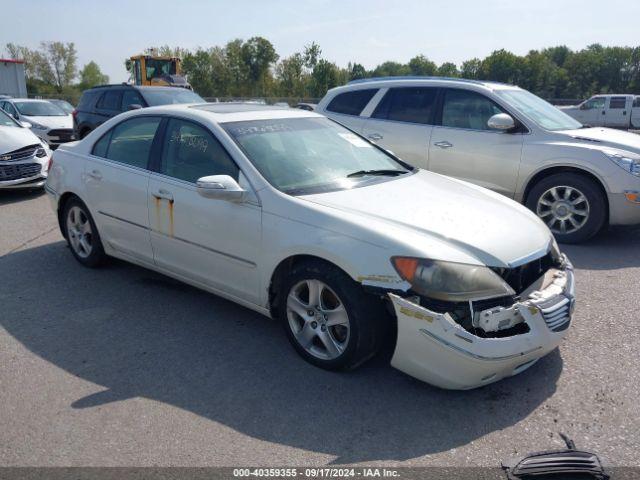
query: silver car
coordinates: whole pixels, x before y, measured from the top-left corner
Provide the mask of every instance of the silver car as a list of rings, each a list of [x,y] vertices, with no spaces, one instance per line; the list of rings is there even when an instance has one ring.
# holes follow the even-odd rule
[[[388,78],[359,80],[329,91],[318,105],[316,111],[330,117],[382,146],[413,165],[480,185],[522,202],[543,220],[561,242],[575,243],[587,240],[608,224],[615,225],[640,223],[640,135],[604,128],[588,128],[530,92],[511,85],[468,80],[420,77],[392,77]]]

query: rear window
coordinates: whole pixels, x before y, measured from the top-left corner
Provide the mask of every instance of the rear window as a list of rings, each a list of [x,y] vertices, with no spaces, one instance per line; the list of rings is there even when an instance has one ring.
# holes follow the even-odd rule
[[[378,90],[376,89],[366,89],[364,90],[358,90],[342,93],[333,98],[327,107],[327,110],[336,113],[358,116]]]
[[[101,91],[92,90],[88,90],[83,93],[77,108],[85,110],[92,108],[96,98],[100,95]]]
[[[374,112],[372,116],[374,118],[384,119],[403,122],[426,124],[432,124],[437,89],[433,88],[410,88],[394,88],[389,90]]]
[[[624,109],[626,105],[626,97],[611,97],[610,100],[610,108],[613,109]]]
[[[98,102],[97,107],[108,110],[119,111],[120,109],[120,91],[116,90],[107,90],[103,95]]]

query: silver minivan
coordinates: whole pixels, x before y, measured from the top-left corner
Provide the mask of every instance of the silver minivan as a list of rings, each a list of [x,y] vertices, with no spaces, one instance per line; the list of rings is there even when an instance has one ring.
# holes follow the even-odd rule
[[[432,77],[390,77],[358,80],[329,91],[319,103],[316,110],[375,142],[410,164],[479,185],[524,203],[542,219],[561,242],[575,243],[587,240],[607,225],[640,224],[640,135],[606,128],[588,128],[532,93],[514,86],[490,82]]]

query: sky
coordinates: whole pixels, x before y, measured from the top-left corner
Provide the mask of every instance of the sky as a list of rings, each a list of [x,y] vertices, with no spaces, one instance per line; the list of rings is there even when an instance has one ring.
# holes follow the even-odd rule
[[[520,55],[534,49],[563,44],[577,50],[593,43],[623,46],[640,46],[636,20],[640,17],[640,1],[544,0],[423,0],[262,0],[177,0],[83,1],[61,0],[2,0],[3,25],[0,31],[0,57],[5,56],[4,46],[10,42],[34,48],[42,41],[74,42],[78,53],[78,67],[95,60],[113,83],[128,80],[123,60],[152,46],[168,45],[188,48],[220,46],[233,39],[261,36],[271,40],[281,58],[291,55],[313,41],[321,45],[323,57],[342,66],[353,60],[370,69],[387,60],[406,62],[415,55],[422,54],[439,64],[449,60],[457,64],[474,57],[481,58],[502,47]]]

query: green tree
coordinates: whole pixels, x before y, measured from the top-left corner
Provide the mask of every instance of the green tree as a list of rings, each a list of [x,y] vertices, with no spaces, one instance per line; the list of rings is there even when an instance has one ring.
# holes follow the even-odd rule
[[[431,61],[423,55],[418,55],[412,58],[411,58],[408,64],[408,70],[411,75],[422,76],[432,76],[436,74],[437,67],[435,63]]]
[[[53,83],[60,92],[66,87],[70,86],[77,75],[77,53],[73,42],[65,43],[56,41],[54,42],[41,42],[41,49],[46,59],[48,68],[44,67],[42,72],[43,80]]]
[[[358,63],[352,63],[350,62],[347,67],[348,77],[349,81],[358,79],[362,79],[367,77],[367,72],[364,66]]]
[[[403,64],[393,61],[387,61],[377,66],[373,71],[371,76],[376,77],[401,76],[408,75],[411,73],[408,65]]]
[[[471,79],[479,79],[480,77],[482,63],[480,59],[476,58],[471,59],[463,62],[461,66],[461,70],[460,73],[462,78]]]
[[[457,68],[456,64],[449,62],[444,62],[437,70],[437,75],[445,77],[458,77],[460,73]]]
[[[241,58],[244,63],[250,84],[250,90],[252,94],[264,95],[268,92],[266,87],[269,82],[270,68],[279,58],[272,44],[266,39],[262,37],[253,37],[241,45]]]
[[[330,89],[339,85],[339,69],[335,64],[324,59],[319,59],[312,72],[312,78],[310,92],[312,97],[320,98]]]
[[[109,77],[101,72],[100,67],[93,61],[91,61],[85,65],[80,72],[80,83],[79,85],[82,90],[98,85],[103,84],[107,84],[109,81]]]

